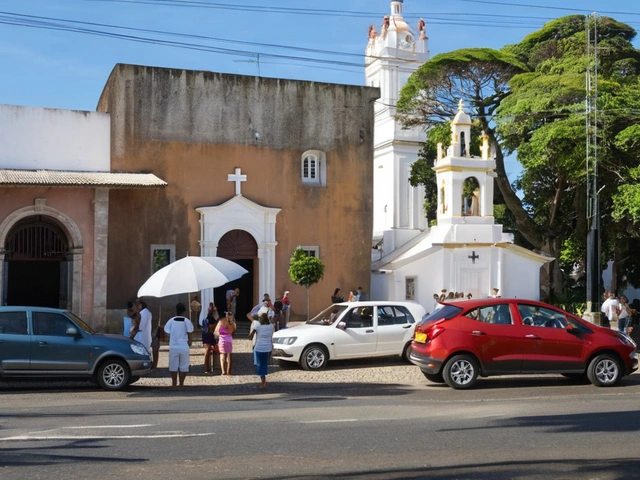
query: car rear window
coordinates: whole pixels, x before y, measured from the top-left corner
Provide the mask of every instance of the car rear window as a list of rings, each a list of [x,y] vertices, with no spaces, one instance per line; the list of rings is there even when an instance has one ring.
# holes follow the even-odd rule
[[[442,305],[442,307],[429,314],[425,315],[420,322],[419,325],[429,322],[437,320],[446,319],[450,319],[458,315],[462,312],[462,308],[452,305]]]

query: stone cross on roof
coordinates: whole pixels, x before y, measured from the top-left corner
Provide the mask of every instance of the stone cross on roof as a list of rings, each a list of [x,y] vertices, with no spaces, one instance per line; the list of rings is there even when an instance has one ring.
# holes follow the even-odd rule
[[[235,182],[235,196],[241,195],[241,182],[247,181],[247,174],[241,174],[241,168],[237,167],[239,168],[235,168],[235,174],[228,174],[228,181]]]

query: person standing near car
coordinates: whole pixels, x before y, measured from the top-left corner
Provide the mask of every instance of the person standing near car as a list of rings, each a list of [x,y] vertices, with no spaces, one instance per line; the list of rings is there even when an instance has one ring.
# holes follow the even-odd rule
[[[611,328],[613,321],[618,321],[618,315],[620,311],[620,305],[616,297],[616,293],[612,291],[608,293],[608,299],[602,304],[601,311],[604,315],[607,320],[606,326],[603,321],[603,326]]]
[[[618,329],[621,333],[628,334],[628,329],[630,322],[632,312],[630,306],[629,306],[627,297],[622,294],[619,298],[620,305],[619,309],[618,322]]]
[[[152,334],[152,315],[147,306],[146,302],[138,298],[136,301],[140,317],[139,330],[135,335],[134,339],[138,341],[144,345],[148,352],[151,352]]]
[[[189,369],[190,361],[190,347],[192,343],[193,324],[185,315],[186,309],[184,304],[178,303],[176,306],[176,316],[168,320],[164,327],[164,331],[169,337],[169,370],[172,382],[172,388],[177,388],[179,383],[179,387],[183,387]]]
[[[272,340],[274,329],[266,312],[261,312],[257,320],[253,322],[249,338],[251,339],[255,336],[256,340],[253,352],[254,354],[254,364],[256,368],[256,372],[261,381],[259,389],[266,389],[266,377],[268,373],[268,367],[269,359],[272,348]]]
[[[332,303],[341,303],[345,302],[345,301],[344,297],[340,294],[341,290],[340,288],[336,288],[331,298]]]

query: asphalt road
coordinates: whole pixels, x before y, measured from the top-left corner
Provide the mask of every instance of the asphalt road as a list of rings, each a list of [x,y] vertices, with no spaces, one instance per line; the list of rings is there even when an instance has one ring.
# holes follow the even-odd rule
[[[425,381],[415,384],[301,384],[294,382],[271,384],[267,393],[257,390],[254,384],[191,388],[180,391],[134,385],[127,392],[107,393],[87,385],[4,386],[0,391],[0,479],[79,478],[117,479],[326,478],[372,479],[395,478],[465,479],[469,478],[602,479],[639,478],[640,464],[637,453],[640,424],[640,375],[632,375],[616,388],[602,389],[556,377],[516,377],[483,379],[473,391],[457,391]]]

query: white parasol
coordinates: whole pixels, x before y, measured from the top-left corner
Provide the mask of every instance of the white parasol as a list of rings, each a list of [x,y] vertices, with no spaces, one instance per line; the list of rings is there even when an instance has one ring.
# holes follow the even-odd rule
[[[249,272],[239,265],[229,260],[219,257],[198,257],[188,256],[162,268],[153,274],[138,290],[138,297],[150,296],[155,297],[162,297],[177,294],[188,293],[221,286]]]

